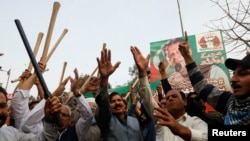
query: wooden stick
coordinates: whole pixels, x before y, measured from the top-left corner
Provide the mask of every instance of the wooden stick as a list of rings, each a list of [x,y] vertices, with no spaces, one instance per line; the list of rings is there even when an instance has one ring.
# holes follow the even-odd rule
[[[51,17],[49,26],[45,42],[43,53],[41,58],[40,61],[44,63],[46,62],[46,58],[47,58],[48,51],[50,44],[53,31],[57,15],[60,7],[60,3],[58,2],[54,2],[53,9]]]
[[[134,82],[132,86],[130,87],[134,88],[137,83],[138,83],[139,79],[138,77]],[[130,91],[126,94],[125,99],[128,99],[126,98],[130,95]]]
[[[43,37],[43,33],[41,31],[38,35],[37,39],[33,52],[33,53],[36,58],[41,42]],[[32,62],[30,62],[28,68],[29,71],[33,70],[32,69]]]
[[[80,89],[80,90],[84,88],[86,85],[86,83],[87,85],[90,80],[94,75],[98,69],[98,67],[96,67],[89,77],[87,79]]]
[[[63,68],[61,76],[59,83],[59,86],[63,80],[64,75],[67,64],[67,62],[64,62]]]
[[[62,33],[59,38],[55,44],[46,58],[46,63],[47,63],[56,49],[64,37],[68,31],[68,29],[64,29]]]
[[[37,55],[37,53],[39,49],[41,42],[41,41],[43,37],[43,33],[41,31],[38,35],[36,43],[33,51],[34,57],[38,56]],[[16,78],[18,79],[11,80],[11,83],[14,83],[21,80],[21,78]],[[28,70],[31,71],[32,69],[32,62],[30,62],[28,66]]]
[[[92,73],[87,79],[80,89],[80,90],[84,88],[86,84],[90,81],[91,77],[93,77],[93,76],[98,69],[98,66],[97,66]],[[102,50],[106,49],[106,43],[103,43],[103,45]],[[99,76],[99,71],[98,74]]]
[[[18,79],[11,80],[11,83],[15,83],[15,82],[23,80],[20,78],[16,78]],[[50,70],[48,69],[46,69],[45,72]]]

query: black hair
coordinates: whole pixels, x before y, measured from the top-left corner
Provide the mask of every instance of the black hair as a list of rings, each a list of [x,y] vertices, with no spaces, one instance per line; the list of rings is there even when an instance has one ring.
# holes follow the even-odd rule
[[[162,49],[164,57],[165,56],[166,56],[168,55],[164,52],[167,50],[168,46],[169,46],[176,43],[184,41],[184,39],[182,38],[174,38],[176,39],[171,39],[166,42],[166,43],[162,45],[161,49]]]
[[[187,113],[191,115],[192,116],[203,113],[206,108],[204,104],[202,99],[200,97],[196,92],[189,92],[187,95],[187,102],[186,109]],[[190,96],[194,95],[197,97],[192,97]]]
[[[186,94],[182,91],[179,91],[183,100],[187,99],[186,98]]]
[[[199,95],[195,92],[189,92],[187,95],[187,100],[189,100],[192,95],[194,95],[198,96]]]
[[[178,91],[180,94],[182,99],[185,100],[186,100],[186,94],[182,91],[178,90],[174,90],[175,91]],[[167,95],[169,91],[168,92],[165,94]],[[174,91],[172,90],[170,90],[170,91]]]
[[[115,92],[111,92],[109,96],[111,102],[112,97],[116,95],[120,96],[123,102],[127,105],[128,103],[119,93],[114,91]]]

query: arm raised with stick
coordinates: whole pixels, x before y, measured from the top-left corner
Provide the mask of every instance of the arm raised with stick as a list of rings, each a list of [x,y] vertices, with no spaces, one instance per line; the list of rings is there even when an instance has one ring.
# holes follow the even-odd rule
[[[45,100],[46,99],[47,99],[52,96],[48,89],[41,72],[40,73],[39,67],[34,56],[32,51],[31,50],[29,43],[23,29],[21,24],[19,20],[16,19],[15,22],[22,39],[25,46],[28,54],[35,70],[37,76],[41,84],[44,91]],[[62,120],[61,122],[59,115],[60,117],[59,113],[56,113],[55,116],[56,116],[56,120],[55,121],[58,127],[61,127],[63,125]]]
[[[139,79],[137,78],[131,87],[134,88],[137,83],[138,83]],[[127,99],[130,94],[130,91],[126,94],[125,99]]]
[[[94,75],[98,69],[98,65],[87,79],[80,89],[81,94],[82,92],[81,93],[82,89],[86,86],[86,83],[87,85],[90,80]],[[106,43],[103,43],[102,51],[103,50],[107,49],[106,48]]]

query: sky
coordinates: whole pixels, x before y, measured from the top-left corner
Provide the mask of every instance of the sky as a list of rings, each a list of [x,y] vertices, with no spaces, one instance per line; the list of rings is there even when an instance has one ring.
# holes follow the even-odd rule
[[[59,0],[60,5],[53,31],[49,51],[54,45],[64,29],[68,29],[68,33],[64,37],[54,52],[47,64],[48,71],[43,74],[44,79],[49,90],[52,92],[57,88],[62,72],[64,62],[68,62],[63,76],[74,76],[73,71],[76,67],[81,74],[91,74],[97,65],[96,58],[100,56],[103,43],[107,44],[107,48],[111,50],[112,54],[112,63],[114,64],[118,61],[122,61],[119,67],[110,77],[110,84],[114,87],[118,85],[122,85],[132,79],[128,72],[129,68],[133,66],[134,62],[130,49],[131,45],[138,47],[145,56],[150,53],[150,42],[158,41],[182,36],[177,0],[107,0],[103,1],[91,0]],[[3,69],[0,73],[0,81],[10,94],[18,84],[9,82],[18,78],[21,74],[28,66],[30,60],[20,35],[14,22],[15,19],[19,19],[32,49],[34,48],[39,31],[44,34],[36,59],[39,60],[42,54],[43,49],[50,21],[54,1],[50,0],[6,0],[1,2],[0,9],[0,52],[5,54],[0,59],[0,65]],[[179,0],[181,9],[181,13],[184,30],[190,35],[206,32],[210,30],[206,25],[212,20],[218,18],[224,13],[209,0]],[[32,94],[36,95],[36,89],[32,88]],[[8,76],[6,72],[11,68],[11,74]],[[70,90],[68,84],[66,90]]]

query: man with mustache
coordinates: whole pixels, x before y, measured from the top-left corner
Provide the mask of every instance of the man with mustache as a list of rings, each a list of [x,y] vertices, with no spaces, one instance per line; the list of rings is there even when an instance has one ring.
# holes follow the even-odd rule
[[[224,123],[226,125],[250,125],[250,67],[250,55],[246,55],[242,60],[228,58],[225,62],[226,67],[234,71],[233,75],[231,78],[231,85],[233,89],[233,93],[226,91],[219,90],[218,88],[208,83],[204,77],[199,70],[199,69],[194,61],[190,52],[190,48],[187,36],[187,33],[185,33],[186,40],[180,44],[179,49],[186,62],[186,67],[188,71],[189,77],[195,90],[203,100],[208,102],[211,105],[218,111],[225,114],[225,118]]]
[[[103,140],[104,141],[140,141],[142,140],[142,136],[138,120],[134,117],[130,116],[127,115],[127,104],[125,100],[118,93],[114,92],[109,95],[108,92],[108,81],[111,74],[119,67],[120,63],[121,62],[118,62],[114,65],[112,65],[111,60],[111,51],[105,48],[101,52],[101,57],[97,59],[99,72],[100,74],[100,85],[96,98],[96,102],[98,106],[96,115],[96,119],[97,123],[100,128]]]

